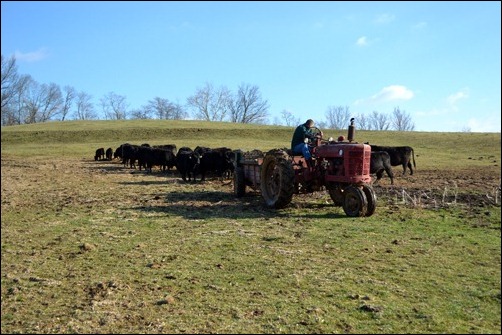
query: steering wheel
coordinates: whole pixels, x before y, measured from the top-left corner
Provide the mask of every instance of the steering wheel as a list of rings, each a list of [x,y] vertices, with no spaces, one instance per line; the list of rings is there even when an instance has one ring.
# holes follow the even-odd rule
[[[313,137],[314,138],[309,139],[308,145],[310,149],[311,150],[318,145],[317,138],[318,136],[321,140],[322,139],[321,134],[322,133],[320,129],[316,127],[311,127],[311,133]]]
[[[312,133],[316,138],[318,136],[322,138],[321,135],[322,131],[317,127],[313,126],[315,127],[311,127]]]

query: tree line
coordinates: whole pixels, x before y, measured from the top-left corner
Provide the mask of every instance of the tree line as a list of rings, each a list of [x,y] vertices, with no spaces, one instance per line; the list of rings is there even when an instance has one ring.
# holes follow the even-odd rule
[[[107,120],[142,119],[156,119],[177,120],[192,119],[208,121],[222,121],[238,123],[272,124],[277,125],[295,126],[305,121],[296,117],[289,111],[283,110],[281,117],[269,122],[269,104],[262,96],[258,86],[243,82],[234,93],[224,86],[216,87],[210,83],[196,89],[195,93],[187,98],[183,105],[165,98],[155,97],[139,108],[130,109],[126,97],[112,91],[102,96],[97,107],[92,101],[92,96],[86,92],[78,90],[71,86],[61,87],[55,83],[41,84],[28,75],[19,73],[15,57],[6,58],[1,54],[1,126],[37,123],[53,120],[90,120],[99,119],[98,109]],[[415,129],[410,115],[396,107],[392,114],[385,114],[374,111],[369,115],[360,114],[356,116],[359,129],[374,130],[390,130],[411,131]],[[317,125],[322,128],[345,129],[351,116],[349,107],[337,106],[329,106],[325,113],[326,120],[317,120]]]

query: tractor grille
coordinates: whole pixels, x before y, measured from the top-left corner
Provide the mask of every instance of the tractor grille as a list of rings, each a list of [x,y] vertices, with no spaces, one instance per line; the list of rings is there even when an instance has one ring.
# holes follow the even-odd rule
[[[368,148],[362,147],[355,150],[351,150],[348,154],[349,154],[348,164],[346,176],[354,176],[369,175],[370,173],[371,148],[368,145]]]

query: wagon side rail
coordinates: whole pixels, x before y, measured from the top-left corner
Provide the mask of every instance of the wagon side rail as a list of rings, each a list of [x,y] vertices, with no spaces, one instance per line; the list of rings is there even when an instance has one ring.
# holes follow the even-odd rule
[[[236,153],[236,158],[234,163],[236,174],[239,176],[237,182],[241,184],[241,187],[248,186],[255,191],[260,191],[260,180],[261,166],[263,162],[263,152],[256,150],[245,152],[238,150]]]

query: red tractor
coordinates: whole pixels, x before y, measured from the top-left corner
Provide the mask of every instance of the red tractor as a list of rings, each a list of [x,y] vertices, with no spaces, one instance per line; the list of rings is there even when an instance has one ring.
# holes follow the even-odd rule
[[[257,192],[259,189],[267,207],[274,208],[285,208],[292,200],[293,194],[308,193],[324,190],[328,191],[335,206],[342,206],[347,216],[354,217],[371,216],[376,208],[376,195],[371,185],[370,167],[371,147],[367,144],[354,143],[354,119],[351,120],[348,130],[348,142],[341,135],[337,141],[323,139],[319,136],[310,145],[314,164],[308,164],[302,155],[292,155],[291,150],[283,149],[272,149],[262,156],[250,153],[237,152],[235,163],[234,180],[234,194],[238,197],[244,196],[247,185]],[[314,128],[314,132],[321,133],[318,128]]]

